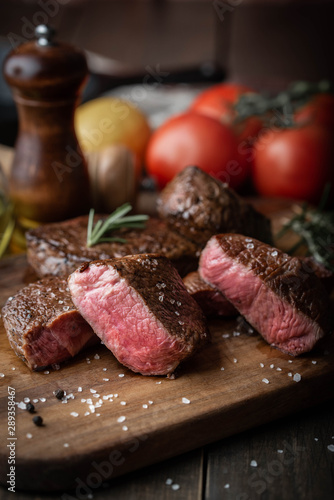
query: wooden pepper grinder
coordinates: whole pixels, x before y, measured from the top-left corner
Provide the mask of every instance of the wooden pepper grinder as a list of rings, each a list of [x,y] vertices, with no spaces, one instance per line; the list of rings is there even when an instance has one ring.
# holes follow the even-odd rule
[[[18,220],[23,227],[30,227],[39,223],[58,221],[88,212],[90,204],[88,170],[74,130],[74,112],[88,73],[86,60],[84,54],[73,46],[53,41],[54,31],[46,25],[39,25],[35,31],[36,40],[25,43],[15,49],[7,56],[4,66],[4,76],[11,88],[17,107],[19,119],[19,131],[15,146],[15,153],[9,181],[9,195],[14,203]]]

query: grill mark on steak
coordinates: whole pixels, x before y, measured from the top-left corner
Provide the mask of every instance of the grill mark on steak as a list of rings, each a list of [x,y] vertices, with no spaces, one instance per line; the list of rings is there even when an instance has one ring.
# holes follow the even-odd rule
[[[2,310],[2,317],[10,345],[18,356],[33,370],[41,370],[50,365],[57,364],[69,359],[87,346],[99,341],[88,324],[77,311],[72,301],[66,280],[58,278],[46,278],[35,283],[30,284],[8,299]]]
[[[198,271],[193,271],[183,278],[183,281],[189,294],[194,298],[201,308],[206,316],[230,316],[237,315],[238,313],[234,306],[229,302],[219,289],[204,281],[199,275]]]
[[[199,270],[201,277],[219,288],[253,327],[258,330],[268,342],[284,351],[294,355],[311,350],[319,338],[329,332],[332,326],[329,310],[329,296],[318,278],[302,260],[288,255],[255,239],[237,235],[229,234],[213,236],[201,254]]]
[[[157,209],[160,217],[168,222],[171,227],[178,230],[181,234],[203,247],[212,235],[222,233],[238,233],[248,235],[272,244],[271,228],[269,219],[257,211],[249,204],[242,199],[230,188],[219,180],[214,178],[197,167],[191,166],[181,171],[162,191],[157,202]]]
[[[198,246],[169,228],[165,222],[154,218],[148,220],[144,229],[122,229],[112,232],[113,236],[125,238],[127,243],[111,242],[98,244],[88,248],[86,244],[88,216],[82,216],[77,218],[58,223],[47,224],[26,232],[28,261],[39,277],[52,275],[66,277],[83,263],[89,261],[122,257],[126,255],[149,253],[159,253],[171,259],[180,274],[183,275],[197,267],[200,250]],[[96,220],[103,216],[96,216]]]
[[[73,300],[78,309],[104,343],[113,353],[119,362],[136,372],[146,375],[164,375],[173,372],[180,362],[189,356],[209,338],[204,315],[197,303],[188,293],[178,273],[168,259],[156,254],[131,255],[123,258],[91,262],[84,270],[80,269],[71,274],[68,281]]]

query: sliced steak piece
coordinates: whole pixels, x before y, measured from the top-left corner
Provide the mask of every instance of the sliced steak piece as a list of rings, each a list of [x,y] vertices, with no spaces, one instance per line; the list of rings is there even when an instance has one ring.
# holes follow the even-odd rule
[[[66,281],[58,278],[46,278],[21,289],[15,296],[9,298],[2,310],[2,315],[4,324],[10,344],[17,355],[33,370],[39,370],[51,365],[60,363],[72,357],[87,346],[100,341],[88,324],[75,308],[70,295],[68,286]]]
[[[219,288],[245,318],[264,338],[269,344],[278,348],[286,353],[297,355],[311,350],[319,339],[329,332],[331,327],[331,320],[329,312],[329,297],[317,276],[298,258],[290,256],[270,246],[253,239],[240,235],[229,234],[213,236],[209,241],[203,251],[200,260],[199,272],[202,278]]]
[[[160,217],[166,221],[181,234],[203,246],[212,235],[222,233],[238,233],[251,236],[267,243],[272,243],[270,220],[257,211],[242,199],[227,185],[209,175],[196,167],[188,167],[183,170],[163,189],[157,201],[157,209]]]
[[[310,270],[314,272],[321,281],[324,286],[330,295],[334,287],[334,273],[325,267],[325,266],[318,262],[312,257],[303,257],[304,267],[308,266]]]
[[[190,273],[183,278],[183,281],[189,294],[194,298],[201,308],[206,316],[231,316],[239,314],[235,308],[217,288],[206,282],[202,279],[197,271],[195,271]]]
[[[88,261],[105,259],[135,254],[150,253],[159,253],[171,259],[173,263],[182,276],[197,267],[200,250],[199,247],[168,227],[165,222],[152,218],[148,220],[144,229],[125,229],[114,231],[112,235],[126,239],[126,243],[110,242],[98,244],[91,247],[86,246],[88,216],[82,216],[68,221],[43,225],[26,233],[28,261],[39,277],[53,275],[66,277],[83,263]],[[99,218],[104,216],[96,216],[95,221]]]
[[[147,254],[87,263],[70,275],[68,282],[74,304],[102,341],[112,352],[119,362],[136,372],[146,375],[165,375],[173,372],[180,362],[192,354],[208,337],[205,318],[202,311],[196,302],[187,292],[181,278],[169,260],[163,256]]]

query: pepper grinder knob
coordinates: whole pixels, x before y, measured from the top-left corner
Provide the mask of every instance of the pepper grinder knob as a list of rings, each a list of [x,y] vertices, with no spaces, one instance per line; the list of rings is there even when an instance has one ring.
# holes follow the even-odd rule
[[[52,45],[52,41],[55,35],[55,30],[51,27],[47,25],[41,24],[43,25],[38,25],[35,29],[35,37],[39,46],[48,46]]]
[[[86,162],[79,146],[74,127],[74,113],[81,96],[81,92],[88,74],[86,59],[82,51],[71,45],[53,40],[55,32],[50,26],[41,25],[36,28],[36,39],[16,47],[7,57],[4,64],[4,77],[11,88],[18,112],[19,129],[15,147],[15,153],[9,181],[9,195],[15,206],[16,214],[22,225],[29,227],[29,221],[38,223],[58,221],[88,213],[90,203],[88,171]]]

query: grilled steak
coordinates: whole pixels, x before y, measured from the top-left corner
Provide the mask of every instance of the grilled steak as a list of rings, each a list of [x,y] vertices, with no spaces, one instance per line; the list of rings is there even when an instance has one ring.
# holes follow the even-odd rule
[[[165,375],[173,372],[180,362],[192,354],[208,337],[204,315],[197,303],[188,293],[179,275],[169,260],[165,257],[153,254],[144,254],[115,259],[97,261],[88,263],[70,275],[68,282],[74,304],[102,341],[112,352],[119,362],[136,372],[146,375]]]
[[[255,210],[252,206],[244,201],[231,189],[225,184],[209,175],[196,167],[188,167],[182,171],[165,187],[157,201],[157,208],[160,217],[168,222],[170,226],[189,239],[198,243],[204,245],[212,235],[226,232],[243,234],[251,236],[265,242],[270,243],[272,239],[269,219]]]
[[[126,243],[112,242],[102,243],[90,247],[86,246],[88,216],[82,216],[68,221],[43,225],[26,233],[28,261],[39,277],[51,275],[66,277],[83,263],[88,261],[122,257],[126,255],[148,253],[159,253],[171,259],[178,271],[183,275],[197,267],[199,254],[199,247],[176,232],[168,228],[166,222],[151,218],[147,221],[145,229],[123,229],[113,232],[112,235],[126,239]]]
[[[235,308],[217,288],[202,280],[198,272],[194,271],[183,278],[183,281],[189,294],[194,298],[201,308],[206,316],[232,316],[237,314],[237,310]]]
[[[270,246],[251,238],[239,235],[229,234],[213,236],[208,242],[201,255],[199,270],[201,277],[220,289],[228,299],[245,318],[264,338],[269,344],[278,348],[286,353],[297,355],[311,350],[317,341],[330,331],[329,298],[327,293],[317,276],[298,258],[290,256]]]
[[[39,370],[51,365],[60,363],[72,357],[87,346],[99,342],[98,338],[73,305],[66,280],[57,278],[46,278],[21,289],[15,296],[9,298],[2,310],[3,321],[11,347],[20,358],[33,370]]]
[[[323,265],[315,260],[313,257],[303,257],[304,268],[309,267],[311,273],[313,271],[321,281],[324,286],[330,295],[334,287],[334,273],[332,272]]]

